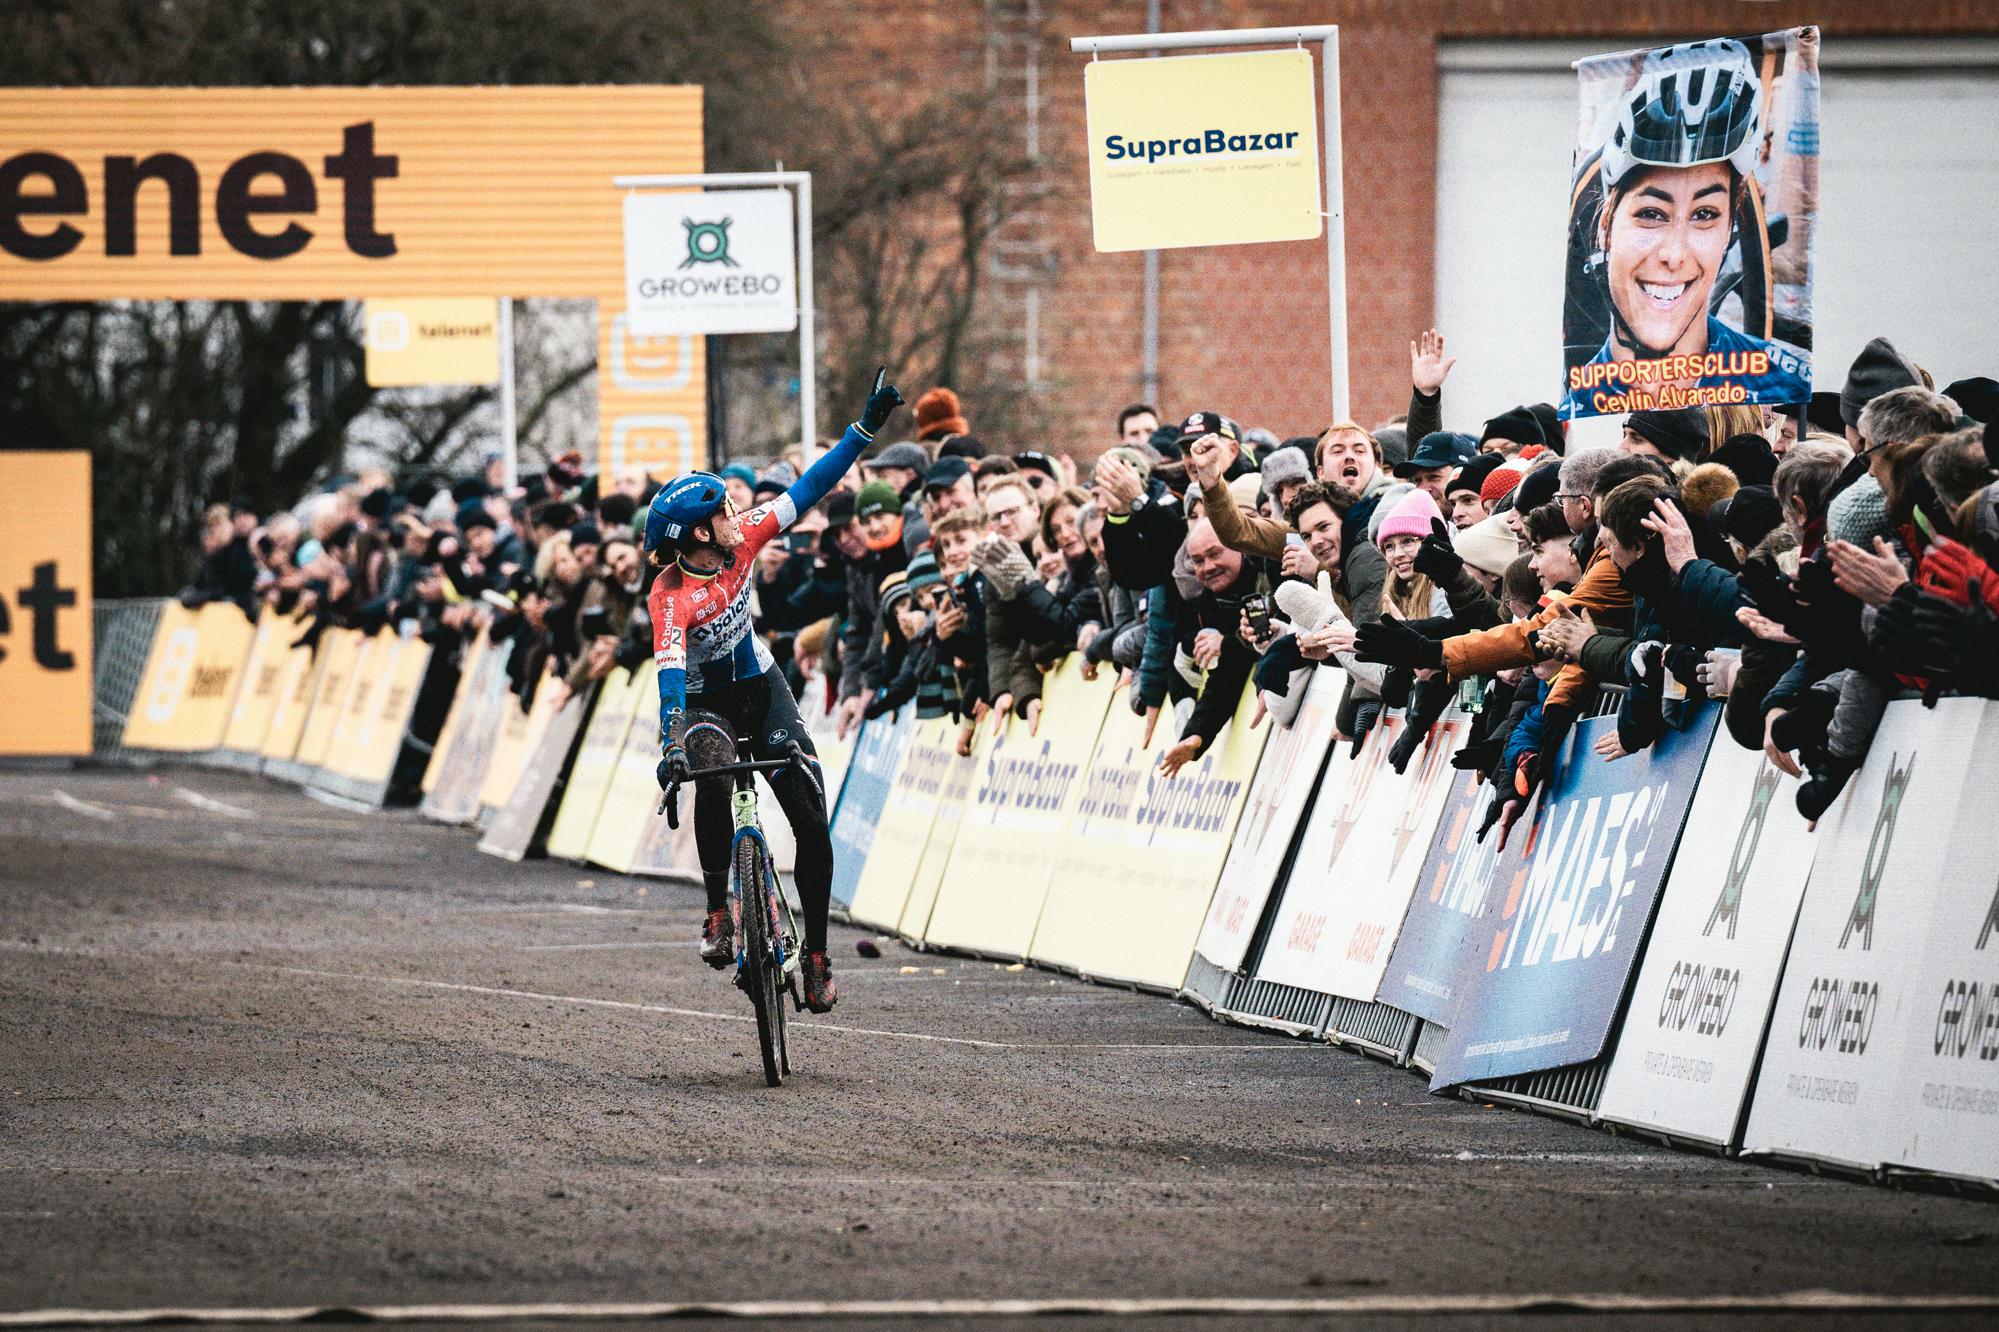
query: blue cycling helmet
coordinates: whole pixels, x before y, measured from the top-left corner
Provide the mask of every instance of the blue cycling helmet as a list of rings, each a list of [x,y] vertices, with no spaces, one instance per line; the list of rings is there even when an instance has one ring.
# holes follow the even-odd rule
[[[661,548],[676,549],[694,525],[707,520],[721,509],[726,500],[726,488],[721,478],[711,473],[696,471],[679,477],[657,492],[650,503],[644,530],[644,550],[649,553]]]

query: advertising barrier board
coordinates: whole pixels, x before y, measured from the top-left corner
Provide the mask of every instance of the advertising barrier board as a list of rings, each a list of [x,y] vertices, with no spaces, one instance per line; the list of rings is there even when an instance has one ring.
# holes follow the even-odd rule
[[[1524,888],[1529,826],[1519,827],[1502,850],[1495,830],[1480,843],[1475,831],[1484,817],[1495,788],[1478,781],[1476,773],[1457,772],[1418,877],[1418,882],[1375,997],[1410,1013],[1439,1028],[1451,1025],[1466,978],[1474,974],[1472,956],[1482,921],[1497,913],[1501,901]]]
[[[946,717],[918,721],[912,716],[898,724],[913,727],[907,751],[888,801],[878,819],[848,914],[857,923],[889,931],[897,931],[928,841],[948,772],[956,763],[956,726]]]
[[[896,928],[905,939],[922,943],[976,779],[1002,736],[1017,726],[1024,731],[1025,723],[1009,716],[998,735],[990,724],[976,728],[970,755],[958,755],[955,747],[958,728],[946,717],[935,720],[952,747],[943,767],[936,807]]]
[[[210,603],[194,611],[170,601],[163,610],[121,743],[127,748],[196,753],[220,747],[236,690],[254,635],[254,627],[234,603]]]
[[[1085,975],[1174,990],[1181,987],[1270,724],[1251,727],[1256,691],[1246,687],[1235,713],[1210,750],[1169,778],[1158,771],[1158,759],[1174,741],[1162,719],[1148,747],[1143,742],[1143,720],[1122,707],[1108,710],[1066,841],[1029,954],[1037,961],[1074,969]]]
[[[1921,971],[1940,885],[1948,882],[1953,828],[1968,813],[1990,834],[1990,809],[1968,809],[1962,804],[1985,704],[1975,698],[1952,698],[1930,710],[1909,702],[1889,705],[1864,763],[1817,831],[1820,845],[1804,895],[1755,1086],[1743,1148],[1745,1154],[1773,1153],[1868,1169],[1909,1158],[1918,1120],[1911,1120],[1909,1090],[1938,1082],[1905,1058],[1917,1038],[1935,1034],[1938,989]]]
[[[831,896],[835,908],[849,912],[875,837],[876,827],[885,810],[915,728],[914,703],[908,703],[896,713],[862,723],[839,789],[830,828],[834,860]]]
[[[1591,747],[1616,721],[1608,716],[1576,724],[1569,753],[1533,827],[1527,876],[1481,928],[1472,976],[1456,1012],[1431,1085],[1436,1089],[1583,1062],[1602,1054],[1618,1014],[1672,858],[1719,715],[1719,706],[1703,706],[1686,730],[1669,730],[1651,748],[1614,762],[1598,761]]]
[[[581,745],[567,781],[558,813],[547,840],[546,852],[549,857],[575,861],[584,859],[641,698],[635,687],[638,679],[629,668],[617,667],[602,682]]]
[[[1799,781],[1775,769],[1761,752],[1742,749],[1723,730],[1714,739],[1659,906],[1598,1107],[1601,1118],[1724,1147],[1734,1144],[1818,841],[1794,805]]]
[[[924,935],[930,944],[1013,958],[1027,956],[1062,844],[1063,831],[1086,790],[1080,779],[1094,750],[1108,707],[1125,705],[1124,696],[1115,694],[1107,671],[1095,682],[1083,680],[1080,661],[1073,653],[1046,679],[1041,724],[1036,734],[1016,718],[980,759],[978,777],[957,827],[951,858]]]
[[[1332,667],[1314,668],[1303,687],[1303,697],[1289,725],[1277,728],[1267,740],[1196,946],[1197,953],[1226,972],[1240,968],[1265,908],[1283,870],[1285,858],[1335,742],[1337,708],[1345,682],[1344,672]]]
[[[266,609],[257,623],[236,696],[232,704],[223,735],[222,748],[247,758],[259,755],[277,711],[291,648],[303,629],[300,620]]]

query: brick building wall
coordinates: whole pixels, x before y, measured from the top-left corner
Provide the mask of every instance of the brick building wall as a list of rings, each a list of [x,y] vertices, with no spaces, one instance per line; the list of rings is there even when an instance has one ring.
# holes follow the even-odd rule
[[[1893,7],[1857,0],[1744,5],[1722,1],[1587,7],[1558,0],[1162,0],[1162,31],[1336,23],[1341,26],[1350,377],[1353,416],[1371,424],[1402,410],[1407,398],[1407,343],[1434,318],[1439,42],[1454,39],[1602,38],[1605,50],[1817,22],[1831,42],[1842,36],[1935,36],[1999,31],[1999,12],[1974,0],[1908,0]],[[1145,31],[1146,0],[997,0],[949,5],[921,0],[868,0],[855,8],[875,34],[875,94],[891,96],[899,82],[951,78],[984,85],[1037,140],[1042,167],[1030,226],[1014,230],[983,314],[1005,332],[1014,374],[1031,385],[1054,446],[1093,454],[1109,440],[1118,407],[1137,398],[1142,387],[1143,256],[1096,253],[1091,242],[1082,69],[1087,58],[1069,52],[1070,37]],[[1318,431],[1329,419],[1325,244],[1321,241],[1165,251],[1160,256],[1159,406],[1170,416],[1212,407],[1284,435]]]

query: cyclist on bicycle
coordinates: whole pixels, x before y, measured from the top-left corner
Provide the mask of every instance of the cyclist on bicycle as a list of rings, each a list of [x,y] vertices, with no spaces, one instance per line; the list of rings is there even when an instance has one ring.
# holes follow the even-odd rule
[[[783,673],[751,627],[751,586],[759,550],[823,498],[852,466],[903,398],[879,378],[860,419],[783,494],[738,516],[719,477],[700,471],[683,474],[655,494],[647,515],[644,543],[649,559],[663,568],[648,597],[657,660],[663,754],[657,773],[662,789],[685,782],[692,775],[682,742],[689,703],[725,719],[741,735],[750,736],[756,760],[782,759],[795,741],[809,757],[815,752]],[[813,1012],[830,1012],[837,998],[826,949],[832,857],[826,809],[815,778],[791,767],[767,775],[796,841],[795,879],[805,914],[804,1002]],[[735,956],[727,894],[733,825],[729,781],[722,779],[696,783],[695,836],[708,900],[700,956],[719,970]]]

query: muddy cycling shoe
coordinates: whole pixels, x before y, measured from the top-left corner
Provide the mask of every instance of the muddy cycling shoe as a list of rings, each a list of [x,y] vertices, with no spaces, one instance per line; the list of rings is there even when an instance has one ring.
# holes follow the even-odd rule
[[[831,1011],[837,1003],[837,989],[827,953],[823,951],[808,951],[802,956],[803,1000],[806,1008],[812,1012],[824,1014]]]
[[[728,966],[734,959],[733,929],[730,914],[726,908],[708,911],[703,927],[700,957],[711,967],[719,970]]]

